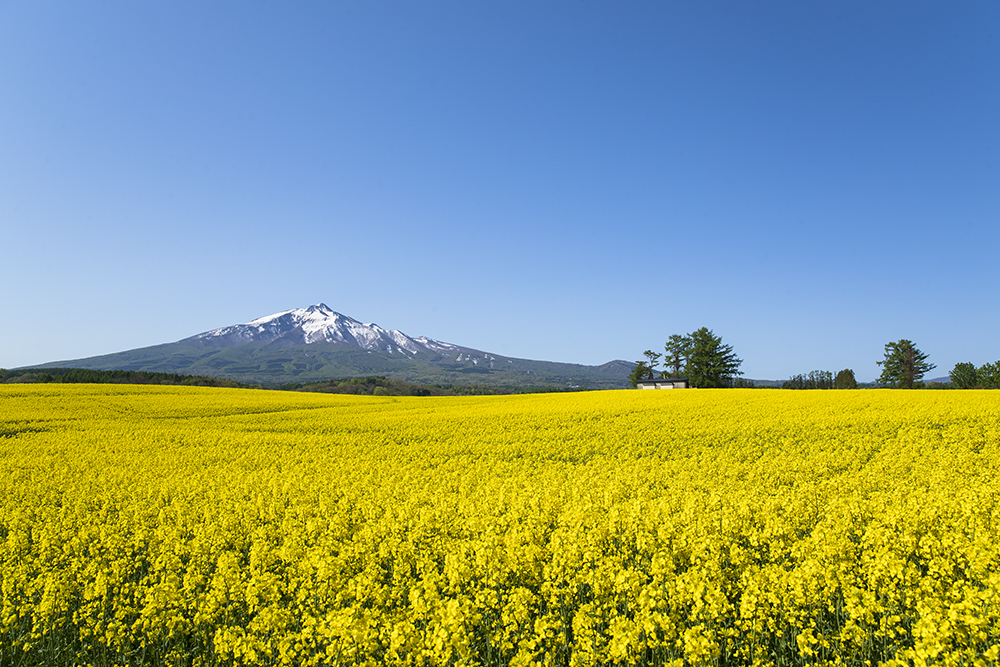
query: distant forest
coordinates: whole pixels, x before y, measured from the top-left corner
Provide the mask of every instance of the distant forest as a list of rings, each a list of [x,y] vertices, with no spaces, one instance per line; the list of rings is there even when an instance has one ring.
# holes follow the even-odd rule
[[[97,370],[74,368],[47,368],[43,369],[22,369],[14,370],[0,369],[0,382],[7,383],[70,383],[170,385],[245,388],[254,386],[230,380],[211,377],[142,371],[112,370]]]
[[[432,385],[421,385],[379,376],[353,378],[297,384],[285,384],[276,388],[284,390],[329,393],[384,396],[448,396],[471,395],[504,395],[530,393],[545,393],[571,391],[566,389],[554,387],[526,388],[511,388],[483,385],[454,385],[450,384]]]
[[[111,370],[96,370],[73,368],[47,368],[37,369],[0,370],[0,383],[76,383],[166,385],[268,389],[278,390],[363,395],[390,396],[448,396],[471,395],[500,395],[530,393],[545,393],[571,391],[563,387],[508,388],[482,385],[421,385],[379,376],[339,379],[306,383],[294,383],[271,386],[241,383],[237,381],[212,377],[141,371]]]

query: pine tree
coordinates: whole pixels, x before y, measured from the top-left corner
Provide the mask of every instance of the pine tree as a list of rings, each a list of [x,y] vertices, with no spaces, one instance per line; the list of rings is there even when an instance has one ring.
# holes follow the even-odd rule
[[[672,334],[665,345],[666,354],[664,360],[666,368],[663,373],[665,377],[668,369],[671,373],[670,377],[677,378],[681,377],[681,373],[686,367],[691,350],[692,342],[690,336],[684,336],[677,334]]]
[[[902,339],[897,342],[890,342],[885,345],[885,359],[876,363],[883,366],[883,371],[878,381],[882,384],[896,388],[912,389],[922,378],[925,373],[937,367],[926,361],[928,354],[921,352],[910,340]]]
[[[655,375],[656,368],[662,355],[661,353],[654,352],[651,350],[645,350],[643,353],[647,360],[647,364],[649,371],[649,379],[653,378]]]
[[[721,337],[715,336],[711,330],[703,327],[690,334],[691,347],[686,368],[686,372],[692,387],[731,387],[734,377],[743,374],[739,369],[742,362],[734,353],[732,346],[723,344]]]

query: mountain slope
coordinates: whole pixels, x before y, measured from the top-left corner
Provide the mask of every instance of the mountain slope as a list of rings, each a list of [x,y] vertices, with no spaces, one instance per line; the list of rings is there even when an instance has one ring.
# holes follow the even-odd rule
[[[207,375],[254,383],[273,384],[377,375],[423,384],[485,384],[513,387],[542,386],[600,388],[624,388],[632,365],[621,360],[595,366],[528,360],[501,356],[424,337],[410,337],[402,332],[360,322],[320,304],[306,308],[284,311],[248,322],[201,333],[176,342],[84,359],[54,362],[40,366],[132,370]]]

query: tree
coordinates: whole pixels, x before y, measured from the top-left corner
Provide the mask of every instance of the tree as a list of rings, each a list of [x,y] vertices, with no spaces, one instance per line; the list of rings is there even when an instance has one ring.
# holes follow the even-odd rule
[[[988,389],[1000,389],[1000,359],[997,362],[984,364],[977,371],[977,377],[979,384]]]
[[[801,390],[806,389],[806,383],[805,376],[798,374],[792,376],[782,384],[781,388],[786,389]]]
[[[974,387],[978,384],[978,376],[976,367],[971,362],[961,362],[956,364],[948,376],[957,389],[970,389]]]
[[[834,388],[839,389],[857,389],[857,382],[854,373],[852,369],[844,369],[837,374],[834,380]]]
[[[642,353],[647,359],[647,364],[650,374],[650,378],[654,377],[655,370],[659,362],[659,358],[663,355],[660,353],[654,352],[651,350],[647,350]]]
[[[636,387],[639,380],[646,379],[653,379],[653,372],[649,365],[644,361],[637,361],[633,370],[629,377],[629,379],[633,387]]]
[[[739,369],[742,362],[733,352],[732,346],[723,344],[721,337],[715,336],[711,330],[703,327],[690,334],[691,345],[686,368],[686,373],[692,386],[697,387],[728,387],[732,385],[734,377],[743,374]]]
[[[878,381],[882,384],[896,388],[912,389],[916,383],[920,381],[925,373],[937,367],[926,361],[928,354],[921,352],[910,340],[902,339],[897,342],[890,342],[885,345],[885,359],[876,363],[884,368]]]
[[[676,378],[680,377],[687,364],[691,349],[692,342],[689,336],[674,334],[669,337],[669,339],[665,345],[666,354],[664,358],[665,366],[664,375],[665,377],[668,369],[672,373],[671,377]]]

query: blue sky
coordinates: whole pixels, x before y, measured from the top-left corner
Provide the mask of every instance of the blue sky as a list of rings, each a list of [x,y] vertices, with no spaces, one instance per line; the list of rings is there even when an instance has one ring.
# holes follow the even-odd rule
[[[708,326],[736,349],[747,377],[779,379],[816,369],[853,368],[860,381],[877,377],[885,343],[908,337],[946,374],[956,362],[1000,360],[1000,154],[1000,6],[995,2],[428,2],[0,2],[0,317],[0,366],[10,367],[103,354],[165,342],[282,310],[321,302],[360,320],[510,356],[593,364],[661,349],[669,335]]]

